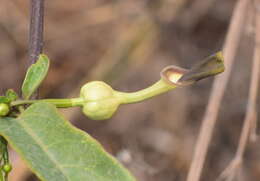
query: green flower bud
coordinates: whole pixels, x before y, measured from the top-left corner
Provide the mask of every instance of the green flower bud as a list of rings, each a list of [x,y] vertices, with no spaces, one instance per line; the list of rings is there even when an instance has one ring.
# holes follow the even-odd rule
[[[0,103],[0,117],[5,116],[9,113],[10,110],[8,105],[4,103]]]
[[[81,89],[80,95],[80,99],[74,100],[71,105],[78,106],[78,105],[83,107],[83,113],[91,119],[96,120],[101,120],[108,119],[115,113],[117,109],[120,104],[128,104],[133,103],[140,102],[158,95],[178,87],[192,84],[204,78],[218,74],[224,71],[223,57],[221,52],[219,52],[207,58],[190,69],[189,70],[174,66],[169,66],[163,69],[161,73],[161,79],[149,87],[146,88],[139,91],[127,93],[113,90],[110,86],[105,83],[100,81],[96,81],[90,82],[84,85]]]
[[[12,165],[10,164],[6,164],[2,166],[4,167],[2,168],[5,173],[7,173],[11,172],[12,168]]]
[[[84,85],[81,89],[80,93],[80,97],[84,99],[83,109],[83,113],[91,119],[96,120],[100,120],[109,119],[116,111],[120,103],[120,101],[115,95],[114,91],[110,86],[105,83],[101,81],[93,81]]]

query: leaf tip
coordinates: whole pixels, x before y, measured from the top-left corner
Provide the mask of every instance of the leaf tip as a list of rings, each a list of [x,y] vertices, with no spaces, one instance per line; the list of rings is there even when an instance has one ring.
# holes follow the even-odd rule
[[[38,87],[46,76],[48,71],[50,62],[48,57],[44,54],[40,54],[38,57],[37,61],[28,68],[24,81],[22,85],[22,94],[23,98],[27,99],[31,98],[30,97]]]

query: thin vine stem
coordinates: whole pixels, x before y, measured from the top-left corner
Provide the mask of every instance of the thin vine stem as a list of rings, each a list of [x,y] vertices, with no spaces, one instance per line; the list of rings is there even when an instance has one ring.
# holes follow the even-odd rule
[[[233,17],[232,17],[230,26],[228,31],[223,50],[224,50],[225,67],[226,67],[225,73],[221,75],[215,79],[209,100],[207,108],[204,115],[197,142],[196,144],[192,162],[190,167],[186,181],[199,181],[200,179],[203,167],[207,154],[209,146],[213,133],[220,106],[221,106],[221,101],[223,97],[231,71],[242,32],[244,24],[247,11],[248,3],[249,5],[250,0],[239,0],[237,3],[233,13]]]
[[[30,22],[29,43],[29,64],[31,64],[35,63],[37,59],[39,54],[42,53],[43,45],[43,39],[44,19],[44,0],[31,0],[30,18]]]
[[[18,100],[14,101],[9,105],[12,106],[16,106],[28,104],[31,104],[39,102],[47,102],[55,105],[56,107],[61,108],[65,108],[78,106],[82,106],[84,103],[85,102],[84,99],[80,98],[73,98],[69,99],[46,99],[30,100]]]

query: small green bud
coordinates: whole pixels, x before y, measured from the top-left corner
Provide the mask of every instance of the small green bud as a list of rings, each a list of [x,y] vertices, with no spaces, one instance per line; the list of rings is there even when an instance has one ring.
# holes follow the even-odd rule
[[[0,117],[5,116],[9,113],[10,110],[8,105],[4,103],[0,103]]]
[[[13,90],[12,89],[8,89],[6,92],[6,96],[9,100],[9,102],[16,100],[18,97],[17,93]]]
[[[115,96],[114,91],[110,86],[105,83],[101,81],[93,81],[86,84],[81,88],[80,95],[84,100],[83,109],[83,113],[91,119],[96,120],[100,120],[109,119],[116,111],[120,103],[120,100]]]
[[[2,170],[6,173],[7,173],[11,172],[12,168],[12,165],[8,163],[8,164],[3,165],[3,166]]]

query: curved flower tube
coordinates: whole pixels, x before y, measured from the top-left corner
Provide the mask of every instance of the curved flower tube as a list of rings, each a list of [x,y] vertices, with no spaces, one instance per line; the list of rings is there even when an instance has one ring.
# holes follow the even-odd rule
[[[175,88],[190,85],[200,80],[220,73],[224,71],[224,66],[222,52],[217,53],[208,57],[194,66],[190,69],[185,69],[175,66],[169,66],[164,68],[160,73],[161,79],[149,87],[139,91],[130,93],[117,91],[107,84],[101,81],[94,81],[86,83],[81,89],[79,98],[67,99],[54,99],[32,100],[20,100],[12,102],[10,106],[15,106],[23,104],[29,104],[40,101],[44,101],[52,103],[58,107],[63,107],[81,106],[84,114],[91,119],[96,120],[102,120],[111,118],[118,108],[120,104],[128,104],[133,103],[140,102],[166,92]]]
[[[83,108],[83,113],[92,119],[97,120],[101,120],[110,118],[116,111],[120,104],[126,104],[140,102],[173,89],[178,87],[192,84],[204,78],[215,75],[224,71],[223,57],[221,52],[219,52],[214,55],[207,58],[194,66],[189,70],[185,69],[175,66],[169,66],[163,69],[161,73],[161,79],[151,86],[145,89],[136,92],[130,93],[115,91],[108,85],[103,82],[98,81],[94,81],[86,84],[82,87],[80,96],[84,98],[85,103],[82,104]]]

